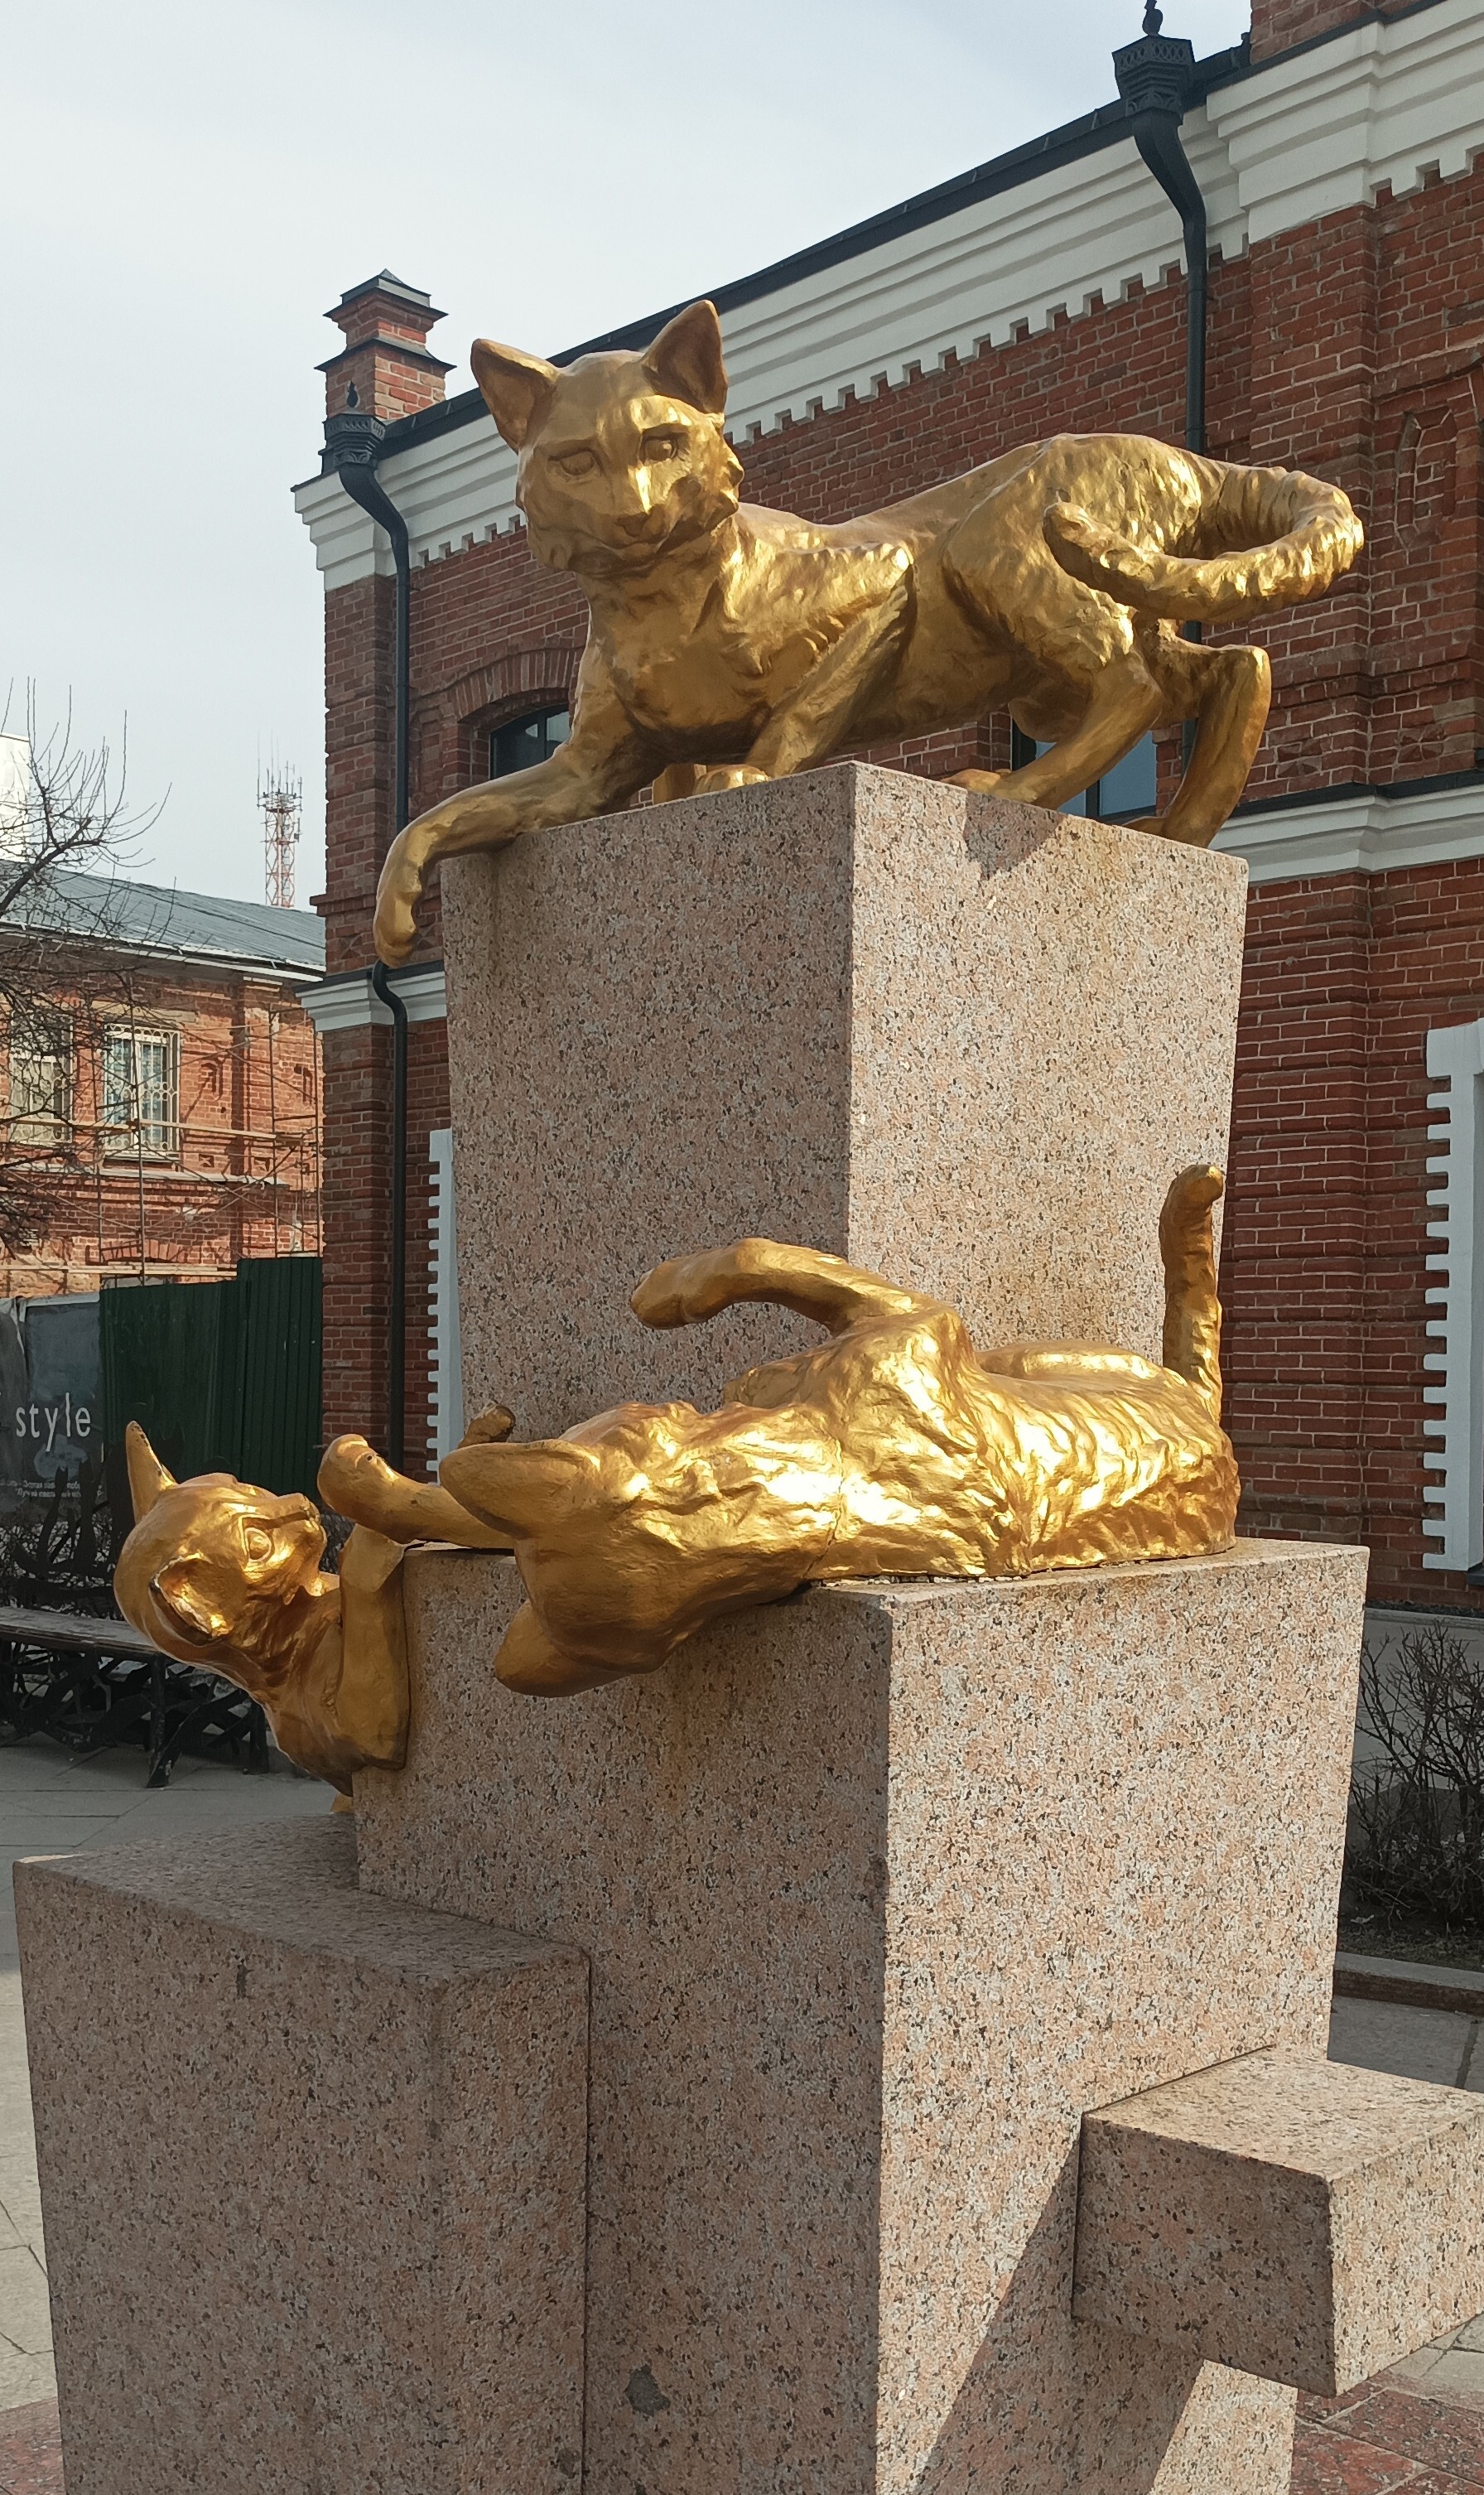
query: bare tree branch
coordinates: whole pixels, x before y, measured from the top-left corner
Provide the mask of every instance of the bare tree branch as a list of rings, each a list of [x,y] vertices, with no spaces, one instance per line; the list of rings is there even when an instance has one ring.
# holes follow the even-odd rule
[[[10,1049],[12,1069],[28,1045],[35,1056],[49,1025],[65,1012],[70,1025],[102,1019],[116,986],[122,1003],[123,963],[110,963],[108,947],[121,937],[121,870],[134,862],[139,841],[158,818],[162,805],[132,813],[127,800],[127,729],[117,760],[106,740],[91,749],[75,746],[70,707],[60,725],[43,730],[32,687],[25,699],[25,785],[0,820],[0,1046]],[[0,1123],[0,1246],[14,1255],[44,1238],[54,1215],[58,1173],[82,1170],[69,1122],[56,1133],[37,1137],[37,1114],[12,1099]],[[10,733],[11,702],[6,702],[0,733]]]

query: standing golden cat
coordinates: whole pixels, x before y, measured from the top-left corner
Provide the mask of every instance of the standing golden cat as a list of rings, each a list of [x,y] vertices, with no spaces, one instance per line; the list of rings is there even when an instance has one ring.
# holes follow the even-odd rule
[[[1050,750],[1013,773],[963,772],[959,784],[1056,807],[1100,777],[1161,719],[1198,722],[1192,762],[1166,815],[1144,825],[1185,843],[1208,843],[1240,795],[1265,721],[1271,679],[1261,649],[1183,640],[1179,620],[1228,621],[1317,595],[1351,565],[1364,539],[1342,490],[1297,472],[1235,467],[1133,435],[1066,436],[1025,447],[904,503],[834,527],[739,503],[740,464],[722,432],[727,385],[715,308],[703,301],[675,316],[645,354],[594,354],[564,369],[485,340],[472,348],[472,367],[501,435],[520,454],[518,494],[537,560],[579,576],[592,611],[567,744],[535,768],[461,791],[410,823],[392,844],[377,899],[377,947],[388,963],[408,958],[425,877],[439,858],[621,807],[655,779],[664,796],[710,791],[810,769],[845,750],[964,724],[1000,706]]]

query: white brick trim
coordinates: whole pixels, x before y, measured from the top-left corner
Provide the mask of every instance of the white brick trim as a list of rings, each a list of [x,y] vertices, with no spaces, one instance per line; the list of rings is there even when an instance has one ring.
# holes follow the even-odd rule
[[[390,1009],[373,992],[369,970],[320,980],[299,990],[299,1001],[319,1033],[374,1026],[391,1027],[393,1019]],[[393,984],[407,1010],[409,1025],[446,1019],[446,993],[443,968],[439,963],[393,973]]]
[[[1375,873],[1484,856],[1484,785],[1418,787],[1394,795],[1375,790],[1232,819],[1217,835],[1212,847],[1247,858],[1251,884],[1343,872]]]
[[[444,1127],[430,1134],[431,1200],[430,1226],[430,1317],[432,1340],[429,1456],[434,1467],[461,1441],[464,1431],[463,1389],[452,1128]]]
[[[1424,1535],[1442,1546],[1423,1556],[1426,1568],[1463,1572],[1484,1561],[1484,1020],[1433,1030],[1426,1038],[1426,1071],[1445,1087],[1429,1094],[1429,1107],[1443,1116],[1429,1127],[1429,1139],[1444,1148],[1428,1161],[1428,1172],[1441,1182],[1427,1196],[1441,1217],[1428,1222],[1428,1235],[1441,1244],[1427,1259],[1427,1271],[1446,1278],[1427,1292],[1427,1304],[1442,1312],[1428,1322],[1427,1335],[1441,1347],[1426,1355],[1424,1369],[1443,1382],[1424,1388],[1424,1401],[1439,1416],[1424,1423],[1426,1436],[1439,1443],[1424,1455],[1424,1466],[1440,1480],[1424,1488]]]

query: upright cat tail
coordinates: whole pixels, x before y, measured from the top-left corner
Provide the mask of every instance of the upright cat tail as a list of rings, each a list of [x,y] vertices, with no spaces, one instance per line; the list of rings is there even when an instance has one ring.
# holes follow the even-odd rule
[[[1171,1183],[1160,1219],[1160,1242],[1166,1283],[1163,1364],[1192,1383],[1219,1421],[1222,1402],[1220,1360],[1221,1308],[1217,1293],[1212,1210],[1224,1193],[1224,1175],[1212,1166],[1187,1168]]]
[[[1347,495],[1338,487],[1296,471],[1248,469],[1192,460],[1209,496],[1191,535],[1199,552],[1168,552],[1155,543],[1134,544],[1069,501],[1051,505],[1043,521],[1044,536],[1061,567],[1075,577],[1130,607],[1173,621],[1227,621],[1317,597],[1352,566],[1364,544],[1363,528]]]

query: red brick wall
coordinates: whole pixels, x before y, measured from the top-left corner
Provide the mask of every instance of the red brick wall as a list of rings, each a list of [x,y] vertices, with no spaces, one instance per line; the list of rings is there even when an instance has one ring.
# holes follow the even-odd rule
[[[72,1129],[61,1145],[21,1144],[15,1154],[43,1179],[50,1214],[45,1233],[9,1255],[0,1250],[0,1293],[32,1296],[93,1289],[113,1274],[193,1278],[232,1274],[237,1258],[319,1249],[319,1117],[322,1086],[317,1035],[292,988],[256,977],[100,965],[93,975],[58,981],[53,1001],[72,1029],[74,1076]],[[169,1159],[138,1161],[103,1135],[100,1042],[106,1030],[131,1022],[136,1031],[173,1032],[179,1050],[179,1150]],[[0,1033],[0,1085],[8,1093],[9,1045]]]
[[[1250,907],[1223,1269],[1228,1423],[1242,1455],[1246,1529],[1367,1541],[1373,1550],[1372,1593],[1394,1600],[1467,1601],[1460,1580],[1420,1570],[1425,1334],[1430,1179],[1425,1045],[1428,1030],[1484,1014],[1484,859],[1377,876],[1344,875],[1258,888]]]
[[[1368,1533],[1378,1549],[1378,1585],[1411,1601],[1470,1603],[1460,1580],[1420,1571],[1424,1028],[1484,1012],[1484,972],[1466,929],[1484,929],[1484,876],[1463,868],[1418,878],[1343,878],[1265,889],[1255,901],[1229,1230],[1231,1409],[1249,1471],[1249,1512],[1267,1527]],[[1304,466],[1344,482],[1367,521],[1370,550],[1354,576],[1330,598],[1255,628],[1274,655],[1277,697],[1249,794],[1266,798],[1471,769],[1482,745],[1479,422],[1484,410],[1484,291],[1466,278],[1484,251],[1484,167],[1464,177],[1337,215],[1213,267],[1209,367],[1211,446],[1222,455]],[[750,498],[832,519],[893,499],[1051,430],[1131,429],[1180,438],[1186,293],[1178,276],[1076,317],[741,444]],[[575,584],[537,569],[519,530],[430,565],[413,576],[414,806],[422,807],[475,774],[487,725],[566,687],[586,617]],[[331,967],[368,961],[372,892],[390,815],[390,584],[362,583],[328,600]],[[1005,759],[1007,723],[878,757],[939,775],[980,756]],[[345,1160],[326,1191],[332,1234],[358,1189],[377,1195],[371,1160]],[[1258,12],[1271,49],[1321,29],[1272,0]],[[375,1374],[347,1358],[345,1417],[372,1408]],[[1446,907],[1446,960],[1431,961],[1427,929]]]
[[[375,341],[355,347],[331,360],[325,367],[326,413],[335,413],[351,406],[390,422],[443,401],[446,365],[432,357],[415,355],[403,347],[389,347],[385,341]],[[357,396],[352,401],[349,394],[352,385]]]

